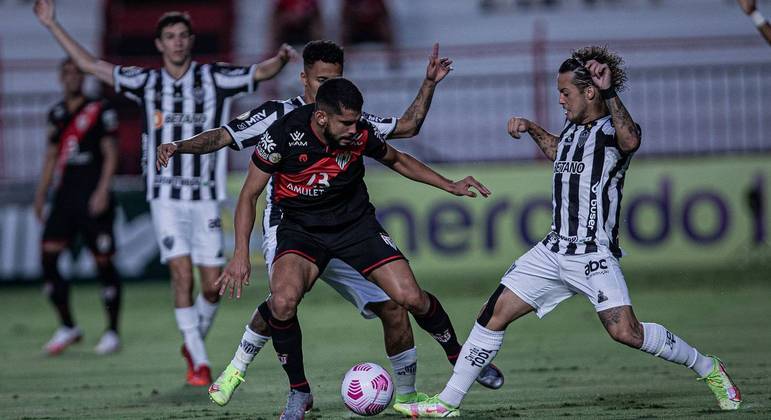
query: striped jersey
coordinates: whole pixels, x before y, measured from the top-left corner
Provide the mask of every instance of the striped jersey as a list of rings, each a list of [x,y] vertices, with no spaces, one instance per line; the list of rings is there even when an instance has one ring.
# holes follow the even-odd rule
[[[242,67],[219,63],[209,64],[199,64],[193,61],[185,74],[178,79],[174,78],[163,69],[148,69],[137,67],[116,67],[113,74],[115,91],[142,105],[143,114],[142,146],[143,150],[142,167],[145,176],[148,200],[224,200],[226,193],[226,162],[227,154],[225,150],[203,155],[180,154],[172,156],[167,167],[155,170],[156,148],[161,144],[187,138],[220,125],[229,117],[231,100],[237,95],[255,90],[257,84],[253,77],[256,66]]]
[[[606,248],[619,259],[622,253],[619,245],[618,232],[621,200],[625,176],[633,154],[625,154],[619,149],[610,115],[584,125],[567,122],[561,134],[553,167],[553,185],[552,204],[553,214],[551,230],[543,242],[551,251],[565,255],[573,255],[597,252],[599,247]]]
[[[271,124],[289,112],[306,104],[302,96],[298,96],[293,98],[281,101],[267,101],[258,107],[240,115],[223,126],[231,135],[233,139],[230,147],[236,150],[243,150],[258,143],[262,134],[267,131]],[[263,217],[263,228],[266,232],[269,227],[278,225],[282,217],[282,213],[276,201],[274,183],[274,177],[271,177],[265,191],[267,204]],[[368,121],[383,138],[390,136],[396,127],[398,119],[394,117],[385,118],[362,112],[362,119]],[[307,139],[292,140],[298,146]]]

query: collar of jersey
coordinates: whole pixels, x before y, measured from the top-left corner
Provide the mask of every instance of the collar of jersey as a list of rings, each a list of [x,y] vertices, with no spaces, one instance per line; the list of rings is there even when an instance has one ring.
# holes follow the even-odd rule
[[[577,126],[581,126],[590,128],[594,126],[595,124],[604,119],[610,117],[610,114],[608,114],[586,123],[582,124],[576,124]]]
[[[177,79],[176,79],[169,74],[163,66],[161,69],[164,78],[166,78],[171,79],[174,83],[178,83],[183,81],[185,79],[190,75],[197,64],[197,62],[195,61],[191,61],[190,65],[184,74]]]

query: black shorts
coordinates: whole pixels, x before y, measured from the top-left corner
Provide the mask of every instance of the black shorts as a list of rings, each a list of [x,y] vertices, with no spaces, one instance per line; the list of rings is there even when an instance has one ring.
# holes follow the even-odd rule
[[[87,203],[69,204],[54,203],[45,225],[42,242],[63,242],[69,246],[80,233],[83,239],[94,255],[112,255],[115,251],[113,228],[114,216],[114,200],[111,199],[108,208],[101,214],[95,217],[89,215]]]
[[[375,269],[389,262],[406,258],[399,250],[388,234],[378,222],[373,213],[368,212],[360,218],[343,226],[305,228],[285,218],[281,221],[277,229],[277,245],[274,262],[282,256],[289,253],[293,253],[301,256],[317,265],[319,273],[323,272],[331,258],[338,258],[355,269],[366,278]]]

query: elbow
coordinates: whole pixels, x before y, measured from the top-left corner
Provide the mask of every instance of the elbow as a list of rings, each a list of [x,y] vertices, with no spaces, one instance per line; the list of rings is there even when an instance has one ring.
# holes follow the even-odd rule
[[[640,146],[641,142],[639,136],[634,136],[622,142],[620,142],[619,147],[622,152],[626,154],[632,153],[638,150]]]
[[[422,127],[422,123],[418,122],[414,122],[408,126],[408,135],[409,137],[413,137],[418,135]]]

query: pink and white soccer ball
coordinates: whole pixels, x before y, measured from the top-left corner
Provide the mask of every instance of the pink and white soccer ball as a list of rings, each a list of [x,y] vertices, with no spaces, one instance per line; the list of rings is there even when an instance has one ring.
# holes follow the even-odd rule
[[[345,375],[342,382],[341,392],[343,401],[350,410],[357,414],[365,416],[375,415],[383,411],[390,403],[394,388],[392,379],[384,368],[374,363],[361,363],[352,367]]]

